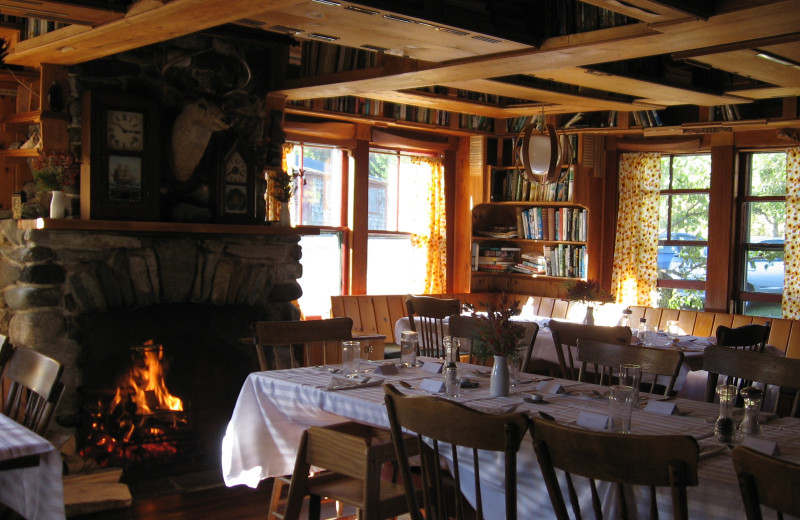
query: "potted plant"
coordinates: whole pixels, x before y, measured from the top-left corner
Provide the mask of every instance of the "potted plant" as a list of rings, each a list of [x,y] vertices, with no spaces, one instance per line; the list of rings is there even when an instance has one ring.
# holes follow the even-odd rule
[[[568,283],[566,287],[565,296],[565,300],[577,301],[586,305],[586,315],[584,319],[584,324],[593,325],[594,321],[593,312],[594,308],[592,304],[600,304],[609,303],[614,301],[613,297],[610,293],[600,286],[599,282],[595,280],[580,280],[580,279]]]
[[[278,170],[274,171],[269,175],[272,182],[270,194],[275,200],[281,203],[279,222],[283,225],[290,225],[290,218],[288,204],[297,189],[298,182],[302,180],[304,172],[300,169],[292,169],[291,173],[284,170]]]
[[[49,205],[51,218],[62,218],[66,209],[64,195],[64,190],[74,185],[76,181],[80,163],[73,154],[63,151],[44,150],[36,157],[30,160],[29,164],[38,192],[51,194]]]
[[[473,351],[479,358],[485,359],[493,355],[494,361],[491,373],[490,386],[490,396],[508,396],[509,388],[508,357],[515,356],[517,351],[519,341],[524,335],[524,326],[511,321],[511,317],[518,314],[520,302],[516,300],[510,303],[504,293],[498,306],[490,303],[480,303],[486,310],[485,314],[473,312],[472,316],[481,320],[481,329],[480,342],[473,346]]]

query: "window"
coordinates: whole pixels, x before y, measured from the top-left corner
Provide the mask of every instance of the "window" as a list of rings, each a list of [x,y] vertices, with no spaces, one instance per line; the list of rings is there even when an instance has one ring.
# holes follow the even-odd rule
[[[325,226],[341,226],[342,182],[342,152],[337,148],[296,144],[287,158],[287,169],[303,170],[303,181],[299,183],[297,191],[292,200],[301,202],[291,204],[292,223],[298,225]]]
[[[658,306],[665,308],[702,310],[704,306],[707,265],[708,217],[711,171],[711,156],[707,154],[689,155],[663,155],[661,161],[658,262]]]
[[[342,291],[343,252],[345,235],[341,228],[342,223],[343,151],[333,147],[295,144],[287,159],[287,168],[303,170],[303,178],[291,202],[291,219],[294,224],[298,224],[322,227],[320,235],[302,235],[300,241],[302,256],[300,261],[304,272],[298,281],[304,293],[298,302],[304,316],[329,317],[331,295],[340,295]]]
[[[422,232],[429,215],[426,207],[428,185],[431,175],[431,166],[424,164],[413,164],[410,156],[395,152],[372,151],[369,155],[369,185],[367,283],[367,294],[393,294],[418,293],[424,290],[425,262],[424,249],[412,246],[412,234]]]
[[[781,301],[784,285],[784,258],[786,174],[786,153],[782,151],[746,153],[742,155],[744,171],[743,190],[740,207],[742,228],[739,252],[739,281],[736,301],[737,313],[781,318]]]

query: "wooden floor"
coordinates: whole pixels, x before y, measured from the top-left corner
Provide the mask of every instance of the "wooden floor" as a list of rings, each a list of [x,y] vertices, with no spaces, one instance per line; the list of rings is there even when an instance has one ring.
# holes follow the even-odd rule
[[[257,520],[265,520],[271,489],[271,480],[267,480],[257,489],[240,486],[229,488],[218,486],[207,489],[175,492],[169,494],[140,497],[134,496],[132,507],[71,517],[70,520],[143,520],[147,519],[170,520]]]

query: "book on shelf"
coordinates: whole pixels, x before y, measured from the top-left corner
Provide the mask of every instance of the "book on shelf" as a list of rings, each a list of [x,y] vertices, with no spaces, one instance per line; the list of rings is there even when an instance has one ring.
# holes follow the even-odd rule
[[[564,170],[558,183],[541,184],[527,180],[519,169],[511,168],[492,168],[490,172],[490,200],[495,202],[508,201],[555,202],[567,202],[572,201],[572,188],[574,181],[574,166],[569,166]]]
[[[516,226],[511,227],[499,226],[501,227],[496,227],[485,230],[480,230],[476,233],[482,236],[486,236],[496,238],[503,238],[507,239],[514,238],[518,238]]]

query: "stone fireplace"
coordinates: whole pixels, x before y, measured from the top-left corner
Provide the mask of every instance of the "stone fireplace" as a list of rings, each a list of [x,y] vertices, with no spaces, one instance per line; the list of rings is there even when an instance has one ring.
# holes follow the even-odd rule
[[[22,229],[18,227],[35,228],[34,221],[3,220],[0,265],[0,285],[3,297],[0,313],[0,332],[8,334],[11,344],[28,346],[52,356],[64,364],[65,392],[56,412],[55,428],[75,428],[88,395],[111,386],[130,361],[132,347],[151,340],[163,346],[168,367],[167,382],[172,392],[188,402],[205,430],[203,443],[215,444],[223,431],[245,377],[259,365],[253,348],[240,340],[249,336],[251,321],[297,319],[298,311],[291,302],[302,294],[296,279],[301,276],[299,236],[290,228],[235,226],[217,228],[241,233],[215,233],[215,226],[181,232],[181,224],[156,224],[171,232],[126,230],[125,223],[109,223],[110,230],[80,229],[82,221],[62,221],[62,227],[77,229]]]

